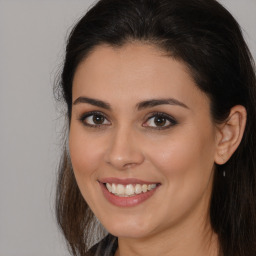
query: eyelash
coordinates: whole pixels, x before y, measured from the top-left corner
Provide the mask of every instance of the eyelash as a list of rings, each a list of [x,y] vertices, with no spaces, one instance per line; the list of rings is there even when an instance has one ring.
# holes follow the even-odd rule
[[[104,118],[104,119],[108,120],[107,117],[101,112],[93,111],[82,115],[79,119],[83,124],[84,125],[87,127],[92,128],[102,128],[100,127],[105,126],[109,124],[95,124],[93,125],[85,122],[85,119],[89,117],[92,117],[97,115]]]
[[[146,121],[147,123],[150,119],[154,118],[153,119],[157,117],[163,118],[167,121],[171,123],[170,124],[165,126],[160,127],[154,126],[156,127],[149,126],[145,126],[143,123],[143,127],[147,127],[151,129],[164,130],[169,128],[177,124],[178,122],[171,116],[167,114],[160,112],[154,112],[152,113],[151,113],[149,117],[148,117]]]
[[[147,118],[146,122],[144,122],[142,126],[145,127],[152,129],[159,130],[164,130],[169,128],[177,124],[177,121],[172,117],[171,116],[161,112],[154,112],[150,114],[151,115]],[[103,126],[107,126],[110,124],[95,124],[93,125],[85,122],[86,118],[91,117],[98,115],[100,117],[102,117],[109,122],[108,119],[102,112],[93,111],[82,115],[79,119],[86,127],[93,128],[100,128]],[[151,119],[156,117],[163,118],[167,121],[171,123],[166,126],[159,127],[157,126],[153,127],[151,126],[143,125],[146,123]]]

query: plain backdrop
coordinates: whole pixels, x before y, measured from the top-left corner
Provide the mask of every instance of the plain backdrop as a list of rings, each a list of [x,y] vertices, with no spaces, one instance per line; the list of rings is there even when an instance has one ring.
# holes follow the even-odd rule
[[[57,75],[61,67],[66,39],[69,31],[75,23],[94,1],[90,0],[0,0],[0,256],[69,256],[64,241],[56,225],[54,217],[54,199],[57,168],[60,153],[63,118],[61,116],[60,107],[55,101],[53,94],[53,86]],[[230,11],[242,26],[245,37],[255,59],[256,56],[256,0],[220,0]]]

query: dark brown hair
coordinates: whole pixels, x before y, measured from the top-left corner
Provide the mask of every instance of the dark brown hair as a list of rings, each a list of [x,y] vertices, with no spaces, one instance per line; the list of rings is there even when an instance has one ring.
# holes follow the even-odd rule
[[[59,86],[67,107],[67,117],[70,122],[72,106],[72,83],[75,71],[80,62],[98,45],[103,44],[119,47],[128,42],[135,41],[147,42],[157,46],[174,58],[183,61],[189,69],[198,87],[209,96],[210,100],[212,118],[217,122],[223,122],[228,116],[231,108],[236,105],[244,105],[247,111],[247,122],[245,132],[241,143],[236,151],[225,165],[216,165],[210,209],[210,217],[212,228],[218,235],[221,255],[230,256],[249,256],[256,255],[256,92],[256,83],[254,66],[252,58],[242,35],[239,25],[229,12],[215,0],[101,0],[79,21],[72,31],[67,43],[65,61]],[[84,256],[95,229],[93,214],[81,195],[75,180],[67,150],[65,148],[60,164],[56,201],[56,212],[58,222],[67,240],[73,255]],[[222,176],[224,170],[226,177]]]

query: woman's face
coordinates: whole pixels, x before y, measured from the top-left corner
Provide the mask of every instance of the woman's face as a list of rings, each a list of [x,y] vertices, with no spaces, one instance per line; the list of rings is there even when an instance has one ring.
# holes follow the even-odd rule
[[[73,101],[69,140],[70,154],[75,176],[82,195],[94,213],[109,232],[120,237],[131,237],[136,238],[149,236],[167,230],[171,230],[183,225],[193,225],[207,222],[213,175],[217,129],[210,116],[209,101],[208,97],[198,89],[184,64],[165,55],[155,47],[140,43],[131,43],[116,49],[106,45],[99,46],[80,64],[75,74],[73,85]]]

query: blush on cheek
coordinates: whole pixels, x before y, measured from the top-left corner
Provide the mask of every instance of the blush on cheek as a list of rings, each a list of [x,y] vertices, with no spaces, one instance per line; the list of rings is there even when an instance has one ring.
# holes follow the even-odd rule
[[[193,145],[193,142],[185,141],[180,140],[180,143],[173,143],[161,149],[155,150],[153,154],[151,154],[151,162],[155,164],[156,170],[160,172],[167,178],[167,182],[177,185],[177,187],[182,185],[185,180],[193,182],[200,181],[205,175],[210,175],[207,169],[209,169],[209,157],[207,160],[203,154],[202,154],[200,145]],[[202,175],[202,170],[206,170],[205,171],[204,175]]]
[[[78,126],[79,125],[74,124],[70,131],[69,138],[69,148],[72,165],[75,171],[77,172],[84,173],[91,172],[96,169],[99,161],[99,155],[102,153],[99,151],[100,147],[95,144],[95,140],[92,141],[89,136],[85,136],[85,131]]]
[[[79,149],[79,147],[70,147],[70,153],[72,165],[73,167],[75,172],[84,173],[90,174],[87,172],[91,172],[97,168],[98,159],[95,153],[92,149],[87,148]]]
[[[155,150],[154,154],[152,154],[151,158],[158,170],[166,173],[167,174],[175,174],[172,170],[176,172],[182,172],[182,170],[186,169],[185,166],[189,165],[189,163],[193,162],[195,156],[188,147],[184,146],[183,147],[181,143],[179,144],[173,144],[168,147],[168,146],[165,147],[160,150]]]

